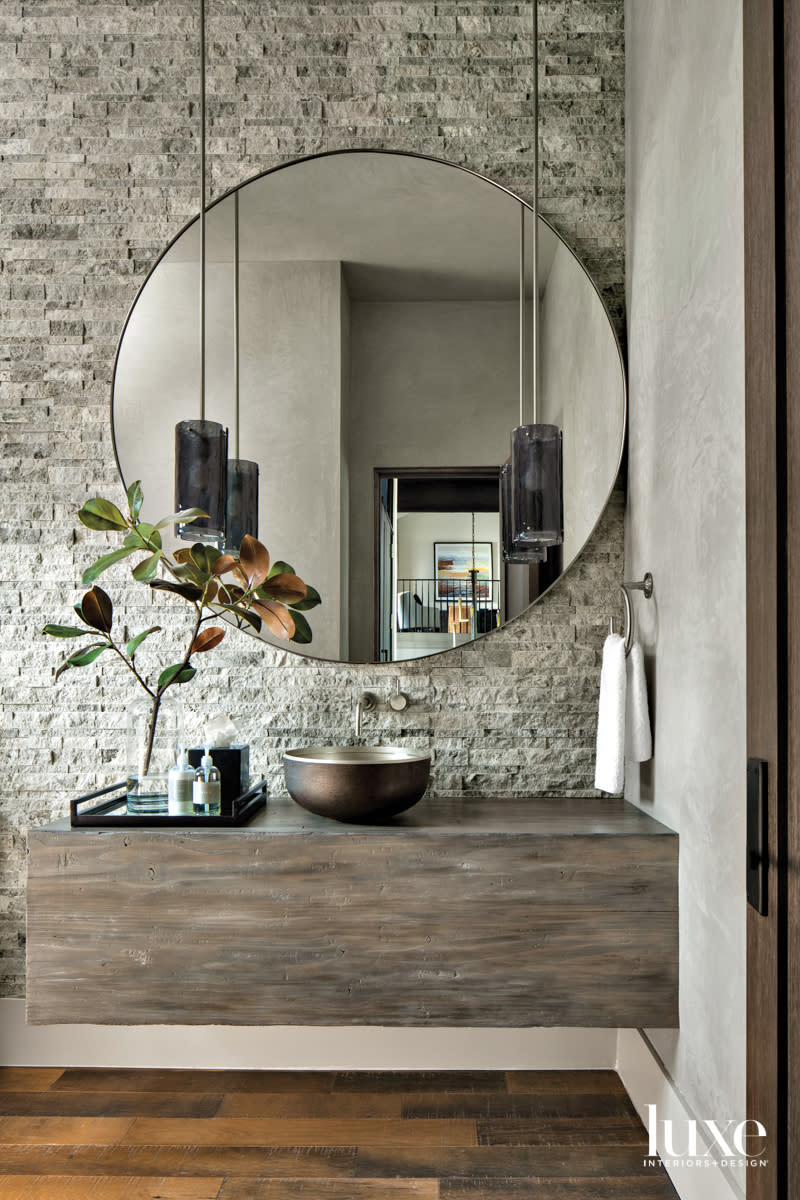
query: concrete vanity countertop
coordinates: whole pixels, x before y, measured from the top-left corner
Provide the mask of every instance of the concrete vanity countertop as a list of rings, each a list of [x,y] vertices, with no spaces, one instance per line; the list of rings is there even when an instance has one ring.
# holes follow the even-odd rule
[[[347,825],[316,817],[280,796],[247,825],[239,828],[71,829],[66,819],[28,832],[28,1014],[29,1023],[561,1026],[666,1027],[677,1025],[678,841],[677,834],[619,798],[427,799],[386,825]]]

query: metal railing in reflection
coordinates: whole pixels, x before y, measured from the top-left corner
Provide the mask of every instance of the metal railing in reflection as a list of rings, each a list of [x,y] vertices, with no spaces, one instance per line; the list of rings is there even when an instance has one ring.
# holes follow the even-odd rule
[[[468,633],[474,636],[487,632],[498,625],[500,581],[471,573],[464,579],[398,578],[396,600],[396,627],[398,632]]]

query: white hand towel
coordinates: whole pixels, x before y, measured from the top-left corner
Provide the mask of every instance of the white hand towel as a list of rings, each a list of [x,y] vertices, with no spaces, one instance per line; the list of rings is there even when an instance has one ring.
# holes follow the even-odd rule
[[[626,742],[626,756],[629,760],[639,763],[648,761],[652,756],[652,740],[642,646],[638,642],[634,642],[627,660]]]
[[[604,644],[601,674],[596,753],[595,788],[611,793],[622,791],[624,780],[625,724],[626,694],[626,663],[624,640],[619,634],[608,634]]]

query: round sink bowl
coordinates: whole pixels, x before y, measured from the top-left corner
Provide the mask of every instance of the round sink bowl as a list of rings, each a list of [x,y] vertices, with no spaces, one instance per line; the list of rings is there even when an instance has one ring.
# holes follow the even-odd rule
[[[289,793],[298,804],[316,814],[344,822],[375,821],[394,816],[410,808],[423,797],[430,774],[430,754],[391,747],[351,747],[315,746],[284,752],[284,773]]]

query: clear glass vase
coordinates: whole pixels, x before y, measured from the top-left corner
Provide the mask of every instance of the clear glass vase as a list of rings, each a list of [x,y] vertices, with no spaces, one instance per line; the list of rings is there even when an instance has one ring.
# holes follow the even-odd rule
[[[167,812],[168,788],[168,772],[178,758],[178,746],[183,743],[183,705],[177,697],[168,694],[162,697],[154,714],[154,701],[146,696],[134,699],[127,708],[126,750],[127,754],[127,812],[132,815],[162,814]]]

